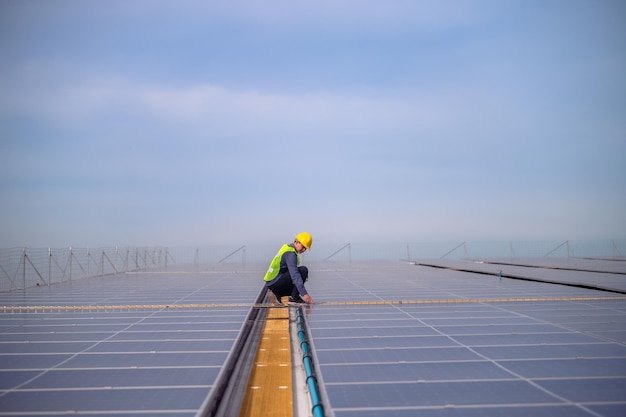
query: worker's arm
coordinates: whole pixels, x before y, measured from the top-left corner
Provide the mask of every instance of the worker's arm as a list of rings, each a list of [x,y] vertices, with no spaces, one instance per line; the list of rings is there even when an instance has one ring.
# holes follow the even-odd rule
[[[297,255],[292,252],[287,252],[283,254],[283,261],[287,267],[292,281],[298,290],[299,294],[303,297],[309,294],[306,289],[301,275],[298,269],[297,264]]]

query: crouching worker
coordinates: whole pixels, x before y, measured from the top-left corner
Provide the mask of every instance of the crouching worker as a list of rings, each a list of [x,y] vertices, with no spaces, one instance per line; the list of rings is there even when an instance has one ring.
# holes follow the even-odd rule
[[[308,293],[304,284],[307,280],[308,276],[308,269],[304,266],[300,266],[300,254],[311,248],[312,242],[312,238],[309,233],[304,232],[297,235],[293,243],[283,245],[271,262],[269,268],[264,277],[265,284],[270,291],[269,296],[273,303],[279,303],[282,296],[289,296],[289,304],[305,303],[309,304],[313,303],[313,299]]]

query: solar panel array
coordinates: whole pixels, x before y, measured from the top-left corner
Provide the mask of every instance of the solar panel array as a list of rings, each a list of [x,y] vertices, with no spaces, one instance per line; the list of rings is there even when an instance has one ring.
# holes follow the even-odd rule
[[[626,300],[618,294],[584,288],[500,278],[495,274],[481,274],[395,262],[362,262],[348,264],[325,262],[310,264],[309,290],[319,305],[303,309],[319,369],[320,386],[328,400],[326,415],[339,417],[358,416],[608,416],[626,416]],[[41,306],[35,310],[6,310],[0,316],[0,415],[49,415],[194,416],[215,382],[260,288],[263,266],[231,267],[214,270],[185,270],[176,266],[168,271],[100,277],[0,294],[0,306]],[[625,276],[586,271],[587,279],[599,284],[621,285]],[[553,277],[553,270],[532,268],[533,275]],[[459,263],[438,266],[459,268]]]
[[[334,415],[338,417],[389,416],[626,416],[626,300],[596,300],[595,297],[611,297],[610,293],[558,285],[519,281],[458,271],[394,264],[384,268],[362,265],[360,269],[329,271],[323,283],[310,285],[318,298],[341,300],[423,300],[423,304],[368,305],[355,303],[344,306],[317,306],[311,309],[308,319],[324,384]],[[470,302],[471,299],[499,299],[505,297],[520,300],[512,302]],[[551,301],[531,301],[547,297],[555,299]]]
[[[218,303],[250,303],[260,291],[256,274],[236,272],[208,273],[184,273],[169,274],[129,274],[81,280],[57,286],[33,288],[23,293],[0,293],[0,305],[59,306],[91,306],[86,310],[42,308],[36,312],[11,312],[0,315],[0,415],[14,415],[19,412],[31,415],[51,415],[58,413],[132,416],[137,415],[194,416],[211,388],[238,334],[249,307],[169,308],[162,305]],[[113,308],[104,306],[126,306]]]

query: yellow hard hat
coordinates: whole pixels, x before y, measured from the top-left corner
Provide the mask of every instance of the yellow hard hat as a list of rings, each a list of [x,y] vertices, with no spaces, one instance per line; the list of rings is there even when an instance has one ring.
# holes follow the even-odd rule
[[[302,232],[295,236],[295,240],[299,242],[308,250],[310,250],[312,243],[313,240],[311,235],[307,232]]]

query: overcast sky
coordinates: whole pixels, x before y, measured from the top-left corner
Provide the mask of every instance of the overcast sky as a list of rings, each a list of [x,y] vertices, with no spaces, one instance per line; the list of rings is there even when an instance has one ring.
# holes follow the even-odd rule
[[[620,0],[422,1],[414,0],[218,1],[85,1],[1,0],[0,13],[0,247],[34,247],[277,243],[307,229],[317,242],[411,242],[463,240],[593,239],[626,238],[626,2]]]

